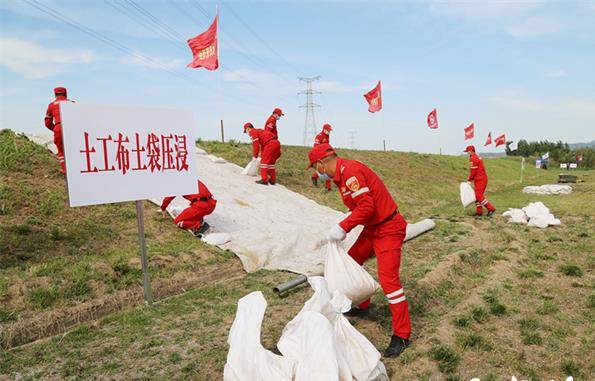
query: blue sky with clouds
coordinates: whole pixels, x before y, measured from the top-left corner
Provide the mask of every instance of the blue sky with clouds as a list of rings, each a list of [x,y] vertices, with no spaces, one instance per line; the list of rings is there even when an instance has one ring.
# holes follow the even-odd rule
[[[278,123],[283,143],[302,144],[305,113],[298,106],[306,100],[297,94],[303,88],[296,76],[322,76],[315,88],[323,92],[314,100],[322,106],[316,115],[319,126],[329,121],[335,128],[331,141],[338,146],[350,146],[350,134],[354,131],[357,148],[380,149],[385,138],[388,148],[407,151],[457,153],[464,149],[463,128],[473,121],[476,126],[475,145],[482,145],[487,134],[506,133],[509,139],[545,139],[575,142],[595,139],[595,1],[510,1],[286,2],[227,2],[112,0],[93,1],[5,0],[0,3],[0,72],[1,88],[0,127],[23,131],[44,132],[43,116],[55,85],[67,86],[71,98],[85,103],[184,108],[195,111],[197,135],[207,140],[219,137],[219,119],[224,119],[227,137],[247,141],[240,128],[246,120],[262,126],[274,107],[281,107],[287,116]],[[216,3],[220,6],[220,53],[223,69],[213,72],[185,68],[191,57],[184,40],[205,30],[214,15]],[[370,115],[362,94],[373,87],[379,79],[383,82],[383,111]],[[104,43],[30,5],[31,1],[81,25],[113,45]],[[426,114],[436,106],[441,127],[433,132],[426,127]]]

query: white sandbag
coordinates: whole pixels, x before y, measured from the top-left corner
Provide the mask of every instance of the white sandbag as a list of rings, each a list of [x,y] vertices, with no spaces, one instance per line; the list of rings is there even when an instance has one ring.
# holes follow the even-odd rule
[[[212,162],[218,164],[223,164],[228,162],[224,159],[211,154],[206,155],[206,157]]]
[[[507,211],[502,214],[503,217],[507,217],[508,219],[507,223],[516,223],[527,224],[528,220],[528,219],[525,213],[520,209],[513,208],[509,208]]]
[[[337,291],[343,294],[351,300],[356,305],[370,298],[378,288],[378,284],[367,271],[348,255],[341,245],[336,242],[329,242],[326,246],[326,257],[324,269],[324,277],[328,285],[329,292],[333,293]]]
[[[299,322],[303,314],[308,311],[320,313],[330,321],[333,321],[335,313],[330,303],[331,299],[331,295],[328,291],[326,282],[322,276],[308,277],[308,282],[314,290],[314,294],[310,298],[304,305],[300,311],[291,321],[287,323],[277,344],[278,349],[286,358],[297,361],[300,360],[300,350],[301,336],[303,333],[299,331],[300,326]]]
[[[239,300],[235,319],[231,327],[228,339],[229,349],[224,370],[224,381],[278,381],[292,381],[294,365],[292,361],[267,350],[260,344],[261,326],[267,304],[261,291],[249,293]]]
[[[296,323],[296,330],[300,333],[297,337],[298,341],[297,351],[292,354],[299,359],[296,363],[295,370],[294,381],[344,381],[339,379],[339,367],[336,354],[337,350],[335,343],[333,328],[330,322],[326,317],[319,313],[311,311],[304,311]]]
[[[177,217],[184,209],[184,208],[178,205],[176,206],[172,206],[169,210],[169,212],[173,218]]]
[[[432,229],[436,226],[435,222],[431,219],[425,219],[415,223],[411,223],[407,224],[406,231],[406,236],[404,241],[407,241],[416,237]]]
[[[554,184],[545,184],[547,185],[535,186],[527,186],[522,189],[522,193],[535,194],[547,195],[564,194],[572,194],[572,187],[568,185]]]
[[[241,173],[244,175],[251,176],[257,176],[259,172],[261,160],[260,156],[259,158],[253,158],[246,166],[242,171]]]
[[[341,371],[341,375],[351,373],[349,380],[364,381],[379,381],[388,380],[388,376],[384,367],[380,361],[381,355],[371,342],[356,329],[352,326],[343,313],[348,311],[351,307],[351,301],[344,295],[338,292],[334,292],[331,304],[335,312],[334,324],[333,325],[336,345],[338,352],[337,356],[345,361],[338,360],[340,365],[345,364],[349,367],[349,372]]]
[[[468,182],[461,182],[460,185],[460,197],[463,207],[465,208],[472,204],[476,201],[475,197],[475,193],[473,189]]]
[[[202,241],[208,244],[216,246],[224,245],[226,243],[231,241],[231,235],[226,233],[212,233],[206,235],[202,237]]]

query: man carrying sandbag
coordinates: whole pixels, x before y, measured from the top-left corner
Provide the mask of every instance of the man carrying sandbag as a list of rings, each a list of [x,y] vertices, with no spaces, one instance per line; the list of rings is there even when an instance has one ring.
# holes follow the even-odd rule
[[[496,210],[490,202],[483,196],[488,182],[487,174],[481,157],[476,154],[474,145],[470,145],[466,147],[465,152],[469,154],[470,168],[470,173],[467,180],[469,183],[473,180],[474,184],[476,211],[475,217],[481,217],[483,214],[483,206],[488,210],[487,215],[490,218]]]
[[[326,122],[323,126],[322,131],[315,136],[314,146],[326,143],[330,144],[330,133],[332,130],[332,126]],[[318,173],[314,172],[311,179],[314,186],[317,187],[318,183]],[[325,187],[327,191],[331,191],[331,179],[325,181]]]
[[[388,300],[392,316],[393,334],[389,345],[384,353],[384,357],[397,357],[409,344],[411,327],[407,301],[399,279],[399,271],[401,256],[401,249],[406,233],[407,222],[399,212],[397,205],[379,176],[366,166],[358,161],[340,158],[328,143],[316,145],[309,153],[309,166],[315,169],[321,179],[332,179],[339,189],[343,202],[351,212],[343,221],[331,228],[326,237],[329,241],[340,241],[346,239],[346,234],[358,225],[363,225],[364,229],[348,253],[360,265],[376,254],[379,282]],[[371,301],[367,300],[345,314],[352,316],[365,316]]]
[[[198,194],[183,195],[182,197],[190,201],[190,206],[182,211],[179,215],[175,216],[173,221],[179,228],[186,229],[192,232],[195,236],[200,237],[210,228],[209,224],[203,220],[204,216],[211,214],[215,209],[217,202],[213,197],[210,191],[205,184],[198,180]],[[164,198],[160,208],[164,217],[166,216],[166,209],[176,196],[169,196]]]
[[[262,129],[257,129],[249,122],[244,125],[244,133],[248,133],[253,143],[253,158],[258,158],[260,151],[261,162],[260,166],[261,176],[261,180],[256,181],[256,183],[264,185],[276,185],[276,162],[281,155],[280,141],[270,132]]]

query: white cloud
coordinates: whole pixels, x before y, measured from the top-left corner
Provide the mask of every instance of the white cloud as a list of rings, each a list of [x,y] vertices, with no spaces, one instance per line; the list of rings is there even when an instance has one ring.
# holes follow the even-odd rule
[[[135,54],[128,55],[122,60],[124,63],[145,68],[154,69],[166,69],[170,70],[179,69],[184,69],[187,63],[185,60],[177,58],[177,59],[164,60],[151,57],[150,56],[151,60],[141,58],[145,55],[140,52],[135,52]]]
[[[68,70],[68,65],[81,64],[88,64],[93,62],[97,59],[95,55],[92,51],[86,50],[70,50],[54,48],[49,48],[23,39],[7,37],[0,37],[0,64],[27,78],[36,79],[43,78],[62,73]]]
[[[504,17],[512,17],[521,15],[539,8],[546,2],[544,0],[508,1],[494,1],[496,0],[478,2],[472,1],[448,0],[429,0],[429,6],[430,10],[459,18],[471,20],[500,19]]]
[[[518,22],[506,28],[507,33],[514,37],[521,38],[526,38],[539,37],[554,34],[560,30],[561,26],[560,22],[548,17],[529,17]]]
[[[493,97],[491,101],[500,106],[504,108],[509,109],[521,111],[538,111],[543,110],[547,107],[543,102],[533,99],[511,94],[506,95]]]
[[[552,70],[545,73],[547,77],[556,78],[567,77],[568,75],[568,73],[563,69],[555,69],[557,70]]]

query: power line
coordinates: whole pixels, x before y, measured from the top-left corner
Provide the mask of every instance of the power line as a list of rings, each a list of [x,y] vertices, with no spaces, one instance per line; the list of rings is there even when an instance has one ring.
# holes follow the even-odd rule
[[[350,137],[349,136],[350,144],[350,148],[352,149],[356,149],[356,139],[357,131],[353,130],[351,130],[349,131]]]
[[[306,95],[306,103],[298,107],[306,109],[306,114],[304,127],[303,140],[303,145],[306,146],[309,141],[311,141],[316,134],[316,125],[315,114],[314,112],[316,108],[320,108],[320,105],[314,103],[313,95],[322,93],[319,91],[313,90],[312,83],[319,80],[320,76],[314,77],[297,77],[300,81],[305,83],[306,89],[298,93],[300,95]]]

